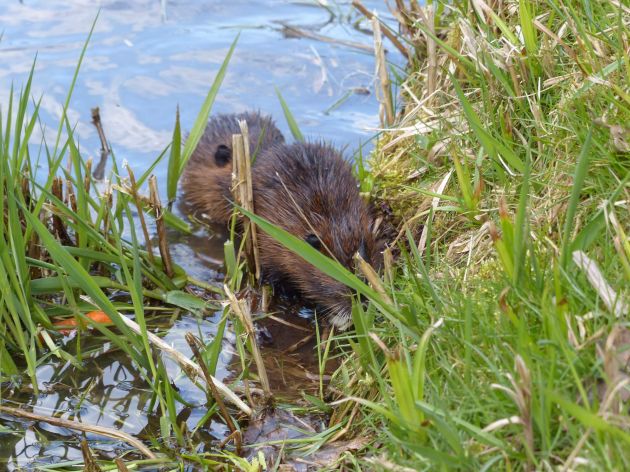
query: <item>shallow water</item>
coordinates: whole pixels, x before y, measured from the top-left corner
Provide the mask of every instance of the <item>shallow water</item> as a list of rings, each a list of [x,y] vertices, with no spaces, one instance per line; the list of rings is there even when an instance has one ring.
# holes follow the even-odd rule
[[[328,140],[345,149],[348,156],[369,140],[378,124],[378,108],[373,91],[374,62],[371,53],[344,45],[286,37],[282,25],[287,23],[328,37],[371,45],[372,39],[353,24],[358,16],[352,13],[348,2],[330,3],[328,10],[314,2],[285,1],[121,0],[30,0],[18,1],[0,0],[0,106],[5,107],[12,82],[18,88],[25,81],[37,53],[32,96],[42,98],[40,115],[44,124],[55,131],[82,46],[100,7],[100,12],[70,106],[69,116],[76,128],[83,156],[100,156],[100,140],[91,122],[90,109],[99,106],[104,130],[118,160],[127,160],[138,175],[170,142],[176,109],[179,105],[183,129],[189,128],[232,41],[240,30],[241,36],[212,112],[238,112],[256,108],[273,115],[286,137],[290,135],[273,87],[279,88],[305,136]],[[149,412],[151,391],[126,358],[97,338],[83,338],[82,351],[87,354],[83,372],[55,359],[37,369],[42,394],[35,398],[28,383],[1,394],[29,405],[34,412],[46,415],[64,411],[63,417],[120,429],[143,438],[160,426],[157,417]],[[7,459],[9,470],[81,458],[78,433],[41,423],[18,421],[0,415],[0,470]],[[174,235],[172,250],[177,262],[198,279],[215,280],[221,277],[222,239],[200,227],[192,236]],[[211,338],[219,315],[201,318],[185,314],[174,321],[159,316],[151,320],[155,328],[166,332],[165,340],[188,353],[183,333],[190,331]],[[301,348],[301,356],[289,355],[277,364],[290,367],[276,384],[279,391],[307,387],[296,378],[310,379],[317,371],[309,349]],[[205,397],[170,362],[167,366],[182,394],[195,408],[181,410],[182,419],[193,429],[204,414]],[[126,448],[119,442],[88,435],[92,449],[102,457],[114,457]],[[215,421],[200,429],[201,443],[224,438],[226,427]],[[232,353],[229,332],[217,376],[228,377]],[[365,1],[366,6],[388,16],[383,3]],[[166,165],[159,166],[155,171],[159,183],[166,180]],[[392,47],[388,58],[399,65],[403,61]],[[287,345],[270,347],[276,360]],[[16,435],[2,434],[2,425],[22,432]]]

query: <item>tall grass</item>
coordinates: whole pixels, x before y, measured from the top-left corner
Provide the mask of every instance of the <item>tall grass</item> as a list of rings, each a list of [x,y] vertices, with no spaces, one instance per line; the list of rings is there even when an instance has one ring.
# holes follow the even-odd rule
[[[84,160],[75,139],[74,128],[66,113],[82,60],[89,44],[89,36],[78,61],[56,134],[51,136],[41,127],[45,139],[39,147],[32,144],[34,131],[41,126],[38,100],[32,100],[31,85],[34,79],[34,67],[20,92],[12,91],[0,114],[0,347],[0,383],[19,381],[20,376],[29,377],[35,398],[39,393],[38,367],[48,362],[51,354],[81,370],[85,356],[81,342],[64,344],[56,332],[68,325],[93,327],[114,348],[125,354],[153,394],[151,410],[160,414],[160,436],[153,446],[190,448],[191,461],[197,460],[189,431],[183,430],[177,416],[183,405],[190,406],[177,392],[149,338],[146,315],[157,305],[166,310],[202,311],[218,307],[188,292],[185,287],[192,281],[183,269],[170,261],[168,276],[165,259],[149,250],[148,234],[136,234],[137,221],[157,217],[179,231],[189,231],[188,225],[166,208],[157,207],[156,201],[142,197],[153,170],[170,152],[166,148],[140,176],[126,176],[113,153],[110,173],[105,182],[94,182],[91,172],[91,162]],[[167,192],[171,197],[182,169],[192,150],[189,144],[181,149],[181,130],[177,116],[170,154],[169,177]],[[203,105],[189,139],[198,138],[206,121],[235,45],[235,40]],[[223,328],[209,344],[204,355],[209,374],[214,374],[221,349]],[[121,312],[131,313],[140,328],[137,334],[128,327]],[[17,406],[9,393],[0,397],[1,404]],[[100,310],[107,316],[96,321],[89,313]],[[161,463],[182,459],[170,453],[161,459]],[[209,415],[217,412],[209,400]]]

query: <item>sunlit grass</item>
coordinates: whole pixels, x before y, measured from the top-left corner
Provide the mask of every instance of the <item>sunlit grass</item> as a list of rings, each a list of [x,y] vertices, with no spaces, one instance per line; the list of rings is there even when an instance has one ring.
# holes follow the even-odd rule
[[[628,411],[618,403],[627,394],[626,373],[611,366],[612,359],[624,359],[618,333],[626,329],[626,318],[606,305],[602,293],[573,262],[574,251],[585,251],[599,266],[619,305],[627,307],[629,281],[626,265],[630,166],[628,145],[613,134],[628,136],[630,119],[627,8],[609,2],[515,2],[496,11],[481,2],[435,2],[435,24],[429,27],[426,18],[413,9],[402,12],[414,34],[415,58],[404,86],[405,110],[398,118],[400,127],[383,135],[372,158],[368,189],[391,204],[408,234],[388,293],[394,306],[382,311],[377,300],[355,319],[356,337],[339,339],[350,344],[357,361],[344,363],[338,375],[339,401],[364,404],[362,419],[352,419],[357,435],[370,431],[384,446],[365,467],[395,463],[413,468],[573,468],[581,464],[593,469],[627,469]],[[437,46],[437,68],[430,67],[431,41]],[[438,84],[434,94],[427,96],[429,79]],[[411,438],[419,426],[425,437]],[[428,342],[418,339],[431,332]]]

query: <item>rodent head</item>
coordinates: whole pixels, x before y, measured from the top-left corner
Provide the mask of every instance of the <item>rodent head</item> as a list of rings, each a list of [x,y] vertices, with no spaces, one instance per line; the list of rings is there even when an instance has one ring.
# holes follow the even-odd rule
[[[224,167],[232,163],[232,135],[241,133],[239,121],[246,121],[248,127],[250,152],[253,158],[264,149],[276,144],[284,143],[284,137],[271,118],[256,112],[246,112],[235,115],[218,115],[211,118],[207,126],[201,142],[207,144],[203,149],[209,148],[214,158],[214,162],[217,167]]]
[[[336,260],[351,271],[355,272],[354,255],[358,252],[363,259],[378,269],[381,264],[381,245],[373,233],[374,221],[372,213],[358,192],[358,184],[352,173],[349,165],[333,147],[321,143],[297,143],[292,145],[275,147],[262,154],[255,170],[255,208],[257,213],[305,241],[323,254]],[[334,326],[346,329],[351,322],[352,290],[316,269],[300,257],[269,238],[264,238],[260,243],[263,266],[271,277],[278,276],[296,287],[304,297],[316,304]]]
[[[318,229],[308,233],[303,237],[304,241],[325,255],[334,259],[352,272],[356,272],[355,254],[357,254],[364,260],[378,270],[382,264],[381,245],[372,232],[373,219],[366,208],[356,208],[357,212],[353,213],[354,218],[333,226],[323,225]],[[308,276],[300,279],[300,287],[302,291],[310,293],[309,298],[318,304],[321,312],[329,321],[334,326],[341,329],[347,328],[351,323],[352,296],[356,294],[350,288],[317,270],[313,269],[304,273]]]

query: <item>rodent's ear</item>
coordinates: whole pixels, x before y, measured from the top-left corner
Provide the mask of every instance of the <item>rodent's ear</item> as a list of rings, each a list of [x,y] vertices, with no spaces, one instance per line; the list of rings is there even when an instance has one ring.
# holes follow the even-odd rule
[[[225,145],[219,145],[216,151],[214,156],[215,160],[217,166],[222,167],[230,163],[231,159],[231,151],[229,147]]]
[[[307,234],[309,235],[305,236],[304,241],[306,242],[314,248],[318,250],[321,249],[322,244],[318,236],[314,234]]]

